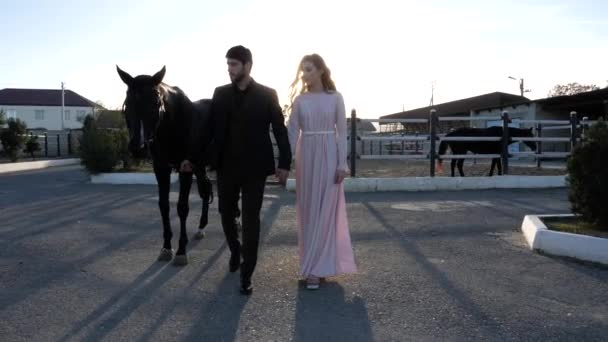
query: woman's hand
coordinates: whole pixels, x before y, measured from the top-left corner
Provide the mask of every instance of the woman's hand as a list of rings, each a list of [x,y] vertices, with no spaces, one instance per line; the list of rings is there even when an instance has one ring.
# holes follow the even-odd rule
[[[342,170],[338,169],[337,171],[336,169],[335,180],[335,184],[339,184],[348,176],[348,172],[346,170]]]

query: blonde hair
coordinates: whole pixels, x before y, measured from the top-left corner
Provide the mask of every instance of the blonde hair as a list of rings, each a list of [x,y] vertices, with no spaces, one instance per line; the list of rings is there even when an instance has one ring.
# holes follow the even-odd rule
[[[310,55],[305,55],[299,63],[295,78],[290,87],[290,93],[289,100],[290,98],[289,111],[291,111],[295,97],[309,90],[302,79],[302,67],[305,62],[308,62],[313,64],[317,70],[321,71],[321,80],[324,91],[337,91],[334,81],[331,78],[331,72],[330,70],[321,56],[317,54],[312,54]]]

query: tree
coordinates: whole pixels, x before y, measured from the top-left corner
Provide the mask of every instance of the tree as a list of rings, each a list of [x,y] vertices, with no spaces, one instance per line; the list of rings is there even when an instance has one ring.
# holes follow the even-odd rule
[[[599,87],[594,84],[587,85],[583,85],[576,82],[572,83],[565,85],[558,85],[554,86],[552,90],[549,92],[548,97],[553,97],[567,95],[572,95],[576,94],[600,89]]]
[[[4,150],[12,162],[16,162],[18,159],[18,152],[22,149],[26,139],[25,135],[27,126],[22,120],[13,118],[9,118],[7,121],[9,127],[0,133],[0,140],[2,144]]]

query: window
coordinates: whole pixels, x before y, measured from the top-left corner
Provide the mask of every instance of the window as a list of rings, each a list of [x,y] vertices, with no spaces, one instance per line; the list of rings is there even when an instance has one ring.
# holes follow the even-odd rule
[[[84,119],[85,115],[85,110],[78,110],[77,113],[77,120],[81,120]]]
[[[71,115],[70,110],[64,110],[64,120],[66,121],[70,121],[71,119]]]
[[[16,119],[17,117],[17,115],[16,110],[12,109],[14,110],[8,110],[6,114],[6,118],[9,119],[11,118]]]
[[[35,110],[35,120],[44,120],[44,110]]]

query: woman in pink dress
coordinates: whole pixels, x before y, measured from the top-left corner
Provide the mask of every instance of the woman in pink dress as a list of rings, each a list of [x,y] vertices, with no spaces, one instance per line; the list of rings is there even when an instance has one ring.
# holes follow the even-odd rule
[[[320,56],[315,54],[305,56],[301,59],[296,78],[291,87],[291,113],[288,126],[291,147],[295,155],[296,173],[296,205],[301,276],[306,277],[307,289],[318,289],[321,278],[347,273],[357,272],[349,232],[344,193],[343,182],[349,171],[347,164],[347,132],[344,102],[341,94],[337,92],[329,70]]]

